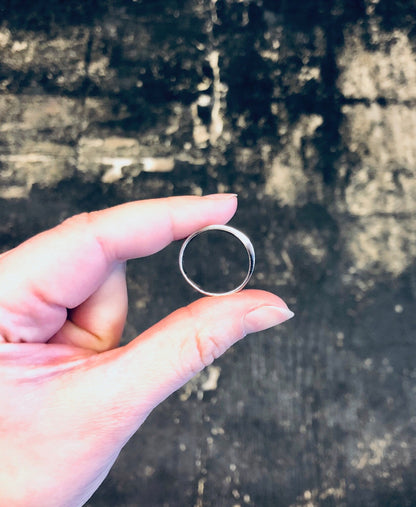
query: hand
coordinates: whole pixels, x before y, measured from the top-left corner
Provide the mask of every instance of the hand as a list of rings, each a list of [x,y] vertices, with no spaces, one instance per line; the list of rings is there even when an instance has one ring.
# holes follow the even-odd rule
[[[123,347],[116,348],[121,336],[127,312],[125,260],[149,255],[163,248],[173,240],[183,238],[205,225],[228,222],[236,210],[236,198],[228,194],[203,197],[180,197],[134,202],[97,212],[72,217],[55,228],[34,237],[0,257],[0,505],[35,507],[80,506],[90,497],[104,479],[123,446],[157,405],[246,334],[264,329],[289,319],[291,315],[284,302],[272,293],[249,290],[225,297],[203,298],[173,313]]]

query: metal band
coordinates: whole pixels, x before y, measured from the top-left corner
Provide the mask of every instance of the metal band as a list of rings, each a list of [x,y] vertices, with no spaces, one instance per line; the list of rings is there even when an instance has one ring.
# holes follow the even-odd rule
[[[213,296],[222,296],[235,293],[243,289],[250,279],[253,273],[255,264],[255,253],[253,245],[247,236],[239,230],[226,225],[210,225],[203,228],[190,235],[184,242],[179,253],[179,267],[182,274],[186,281],[195,289],[204,295]],[[191,279],[189,277],[184,270],[183,261],[184,252],[189,243],[197,236],[203,233],[212,230],[218,230],[227,232],[237,238],[245,247],[248,257],[248,268],[247,273],[242,283],[232,290],[227,292],[220,293],[207,291],[203,289]]]

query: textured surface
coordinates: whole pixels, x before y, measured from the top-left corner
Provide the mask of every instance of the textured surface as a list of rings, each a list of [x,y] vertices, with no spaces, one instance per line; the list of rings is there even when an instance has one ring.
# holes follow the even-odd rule
[[[416,123],[415,2],[396,0],[266,1],[200,0],[58,2],[11,0],[0,2],[0,243],[3,250],[77,212],[100,208],[133,199],[191,193],[238,192],[241,206],[232,223],[246,232],[255,244],[258,262],[251,286],[274,290],[287,300],[297,316],[283,327],[244,340],[158,408],[124,450],[108,478],[87,506],[170,506],[411,506],[416,504],[416,372],[415,363],[416,221]],[[177,307],[197,297],[181,278],[176,266],[177,244],[151,258],[132,262],[128,270],[131,309],[125,335],[126,341]],[[200,260],[209,262],[209,252],[202,252]]]

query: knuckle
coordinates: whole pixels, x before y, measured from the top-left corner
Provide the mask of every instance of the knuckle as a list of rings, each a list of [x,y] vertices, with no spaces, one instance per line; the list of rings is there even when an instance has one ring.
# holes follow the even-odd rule
[[[94,211],[90,212],[83,212],[69,217],[62,222],[59,227],[65,230],[69,233],[82,234],[89,236],[93,239],[98,241],[101,239],[97,235],[97,212]]]
[[[199,371],[212,363],[217,358],[221,355],[222,349],[218,340],[214,333],[209,328],[202,326],[197,316],[193,315],[192,306],[188,306],[187,309],[189,318],[191,319],[192,325],[194,330],[192,339],[194,350],[194,355],[197,363],[193,369],[194,370]]]
[[[96,222],[97,212],[93,211],[91,212],[84,212],[70,217],[63,221],[60,227],[61,227],[65,230],[71,231],[77,234],[85,235],[86,241],[93,241],[105,258],[111,258],[111,252],[108,251],[108,246],[98,233],[95,226]]]
[[[70,217],[64,220],[61,225],[64,227],[71,227],[69,228],[78,227],[83,228],[89,225],[92,221],[92,214],[88,212],[84,212],[77,214]]]
[[[203,367],[209,366],[213,361],[221,355],[221,351],[218,342],[215,337],[211,334],[206,332],[200,332],[195,335],[195,345],[198,352],[198,356],[202,366]]]

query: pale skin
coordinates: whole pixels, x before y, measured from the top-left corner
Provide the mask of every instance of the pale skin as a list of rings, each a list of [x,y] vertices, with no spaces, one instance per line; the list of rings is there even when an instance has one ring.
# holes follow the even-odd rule
[[[249,290],[223,297],[204,297],[169,315],[125,346],[118,347],[127,314],[125,261],[149,255],[209,224],[225,224],[237,210],[236,196],[224,194],[204,197],[180,197],[134,202],[97,212],[75,216],[56,227],[34,237],[0,257],[0,504],[18,507],[74,507],[83,505],[103,481],[122,448],[156,406],[245,335],[282,323],[293,315],[280,298],[268,292]]]

